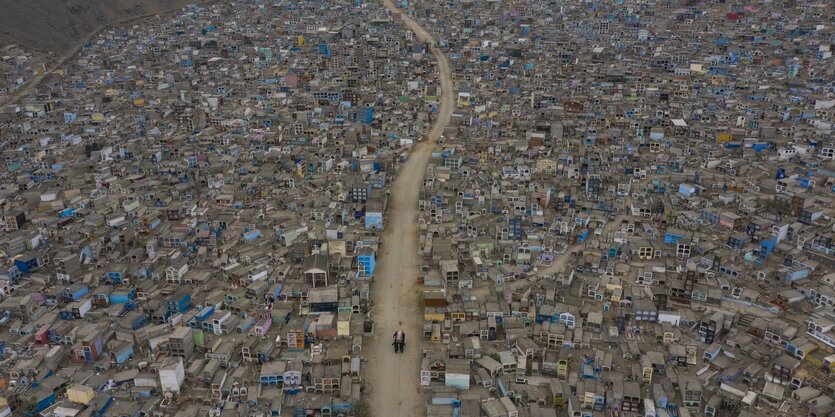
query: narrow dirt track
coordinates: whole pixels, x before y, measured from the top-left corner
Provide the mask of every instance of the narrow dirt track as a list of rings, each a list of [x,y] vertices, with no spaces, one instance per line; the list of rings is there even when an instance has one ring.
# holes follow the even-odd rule
[[[374,415],[380,417],[415,417],[425,415],[425,404],[419,391],[420,364],[422,359],[422,311],[419,306],[420,288],[416,280],[419,273],[417,212],[419,192],[424,174],[437,139],[441,136],[453,110],[453,85],[449,63],[443,52],[434,46],[436,41],[428,32],[413,20],[404,14],[388,0],[384,0],[384,6],[393,13],[399,13],[404,24],[422,40],[427,42],[440,70],[441,105],[425,141],[421,142],[410,152],[408,160],[400,166],[390,191],[388,216],[382,237],[384,244],[381,250],[372,288],[373,305],[371,314],[375,324],[375,334],[365,352],[368,367],[365,379],[373,385],[369,403]],[[390,337],[399,326],[406,332],[406,348],[404,354],[394,354]]]

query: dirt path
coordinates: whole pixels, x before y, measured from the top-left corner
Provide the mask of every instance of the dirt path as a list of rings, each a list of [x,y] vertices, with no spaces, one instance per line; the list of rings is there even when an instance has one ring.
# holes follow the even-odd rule
[[[564,272],[566,265],[571,261],[577,262],[576,256],[572,256],[572,252],[576,252],[584,249],[588,241],[594,238],[590,236],[586,242],[582,243],[578,243],[567,247],[566,252],[556,257],[552,264],[546,268],[539,269],[535,274],[537,276],[544,277],[551,274],[560,273]],[[603,229],[602,236],[608,236],[619,228],[623,220],[629,219],[629,216],[622,214],[607,222]]]
[[[420,364],[422,359],[422,310],[419,306],[421,288],[416,281],[419,270],[417,211],[419,190],[435,143],[448,123],[453,109],[453,88],[450,67],[445,54],[434,46],[435,42],[429,33],[410,18],[401,14],[402,21],[421,39],[429,42],[440,71],[441,103],[439,111],[426,140],[418,144],[411,152],[407,161],[399,167],[396,179],[391,187],[388,216],[382,238],[384,242],[375,274],[372,292],[373,305],[371,314],[375,324],[374,335],[369,347],[364,349],[368,367],[365,377],[373,386],[369,402],[374,415],[380,417],[416,417],[425,415],[425,404],[419,391]],[[395,355],[391,342],[391,336],[398,327],[403,327],[407,336],[405,353]],[[388,0],[384,0],[385,7],[395,13],[401,12]]]

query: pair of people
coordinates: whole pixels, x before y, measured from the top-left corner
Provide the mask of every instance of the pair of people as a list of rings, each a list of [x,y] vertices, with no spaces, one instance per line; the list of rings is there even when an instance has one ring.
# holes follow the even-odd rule
[[[395,353],[402,353],[405,345],[405,333],[401,328],[394,333],[393,338],[393,343],[392,343],[394,347]]]

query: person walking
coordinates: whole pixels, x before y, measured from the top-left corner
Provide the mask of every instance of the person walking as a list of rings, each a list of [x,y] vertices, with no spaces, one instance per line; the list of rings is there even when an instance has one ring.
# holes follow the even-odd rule
[[[393,342],[395,353],[402,353],[404,348],[405,342],[405,333],[401,328],[394,333],[393,338]]]

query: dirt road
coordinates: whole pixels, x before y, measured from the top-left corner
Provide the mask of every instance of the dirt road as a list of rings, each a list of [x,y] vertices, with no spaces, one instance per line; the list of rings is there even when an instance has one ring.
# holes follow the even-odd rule
[[[367,366],[366,379],[373,387],[369,403],[374,415],[380,417],[415,417],[425,415],[425,404],[419,390],[420,365],[422,358],[422,311],[419,307],[420,287],[416,281],[419,271],[417,213],[419,189],[435,143],[448,123],[453,109],[453,88],[450,67],[444,53],[435,47],[435,42],[431,35],[413,20],[401,14],[402,21],[421,39],[429,43],[440,72],[441,104],[438,113],[425,141],[418,144],[411,152],[407,161],[399,167],[396,178],[390,189],[388,216],[382,238],[384,243],[376,269],[372,291],[373,305],[371,315],[375,324],[374,335],[369,347],[364,349]],[[406,331],[406,353],[395,354],[391,345],[391,336],[399,326]],[[384,0],[385,7],[394,13],[401,13],[390,1]]]

